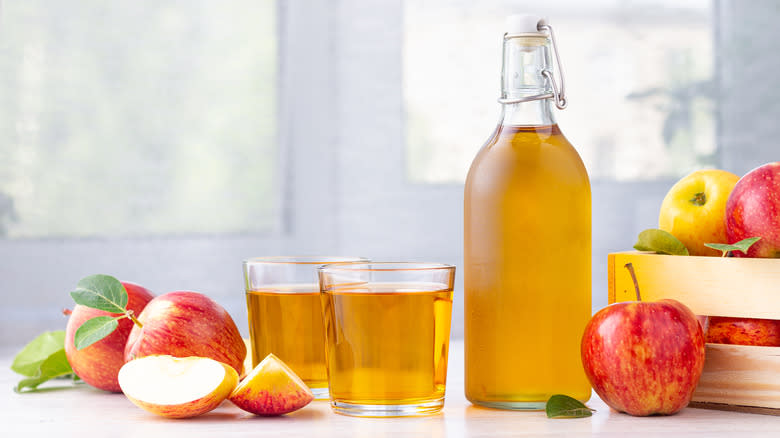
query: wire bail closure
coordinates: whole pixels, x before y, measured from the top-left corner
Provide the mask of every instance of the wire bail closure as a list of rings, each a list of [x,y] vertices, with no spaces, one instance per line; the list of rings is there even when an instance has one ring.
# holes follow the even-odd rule
[[[562,110],[566,108],[568,103],[565,94],[565,80],[556,40],[552,26],[548,24],[545,20],[540,20],[536,27],[540,31],[545,31],[549,34],[551,41],[551,45],[555,58],[555,63],[559,72],[560,84],[560,88],[555,79],[554,73],[549,69],[544,69],[541,73],[546,79],[550,81],[552,93],[548,93],[518,98],[498,98],[499,103],[508,104],[520,103],[538,100],[549,99],[553,99],[555,104],[558,109]],[[511,38],[525,36],[523,35],[517,35],[505,34],[504,39]]]

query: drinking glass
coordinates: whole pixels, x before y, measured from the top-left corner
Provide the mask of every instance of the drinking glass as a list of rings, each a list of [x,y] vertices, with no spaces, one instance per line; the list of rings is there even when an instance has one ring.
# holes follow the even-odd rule
[[[423,263],[371,263],[333,264],[320,267],[319,274],[326,339],[326,353],[331,404],[335,412],[348,415],[381,417],[431,414],[441,411],[444,401],[455,267],[450,265]]]
[[[328,388],[325,355],[325,337],[323,327],[320,293],[317,281],[317,268],[327,263],[342,262],[366,262],[366,259],[354,257],[331,257],[327,256],[297,257],[261,257],[248,259],[243,262],[253,367],[271,352],[289,366],[311,389],[316,399],[328,399]]]

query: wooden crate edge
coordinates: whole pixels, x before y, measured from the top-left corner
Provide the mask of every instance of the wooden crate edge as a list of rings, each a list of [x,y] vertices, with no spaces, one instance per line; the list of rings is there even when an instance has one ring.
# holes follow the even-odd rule
[[[609,253],[608,256],[608,304],[614,304],[616,299],[615,286],[615,253]]]
[[[762,407],[733,405],[721,403],[701,402],[692,402],[689,403],[688,407],[693,408],[714,410],[729,411],[776,416],[780,416],[780,409]]]

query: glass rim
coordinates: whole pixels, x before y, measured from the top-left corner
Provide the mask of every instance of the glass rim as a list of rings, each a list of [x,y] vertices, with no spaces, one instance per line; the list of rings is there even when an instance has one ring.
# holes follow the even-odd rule
[[[262,256],[260,257],[254,257],[243,260],[243,265],[263,264],[294,265],[316,265],[339,264],[364,263],[370,262],[370,260],[364,257],[330,256]]]
[[[441,263],[419,262],[382,262],[369,261],[367,262],[355,262],[333,263],[324,265],[318,268],[318,272],[395,272],[416,271],[421,272],[443,270],[455,270],[455,265]],[[360,267],[367,265],[371,267]],[[374,267],[378,264],[380,267]],[[383,265],[388,267],[381,267]]]

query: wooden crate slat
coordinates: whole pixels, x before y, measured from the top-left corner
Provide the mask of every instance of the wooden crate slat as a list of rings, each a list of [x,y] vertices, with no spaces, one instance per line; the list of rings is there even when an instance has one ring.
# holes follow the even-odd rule
[[[757,406],[780,409],[780,348],[715,344],[706,344],[704,371],[693,397],[693,401],[749,406]]]
[[[629,262],[633,263],[644,302],[668,298],[676,299],[687,305],[695,314],[757,318],[780,319],[780,259],[745,259],[733,258],[669,256],[635,252],[609,254],[610,302],[635,300],[634,287],[630,275],[623,265]]]

